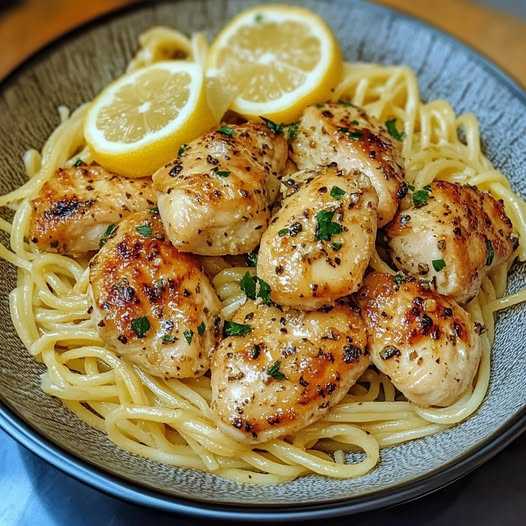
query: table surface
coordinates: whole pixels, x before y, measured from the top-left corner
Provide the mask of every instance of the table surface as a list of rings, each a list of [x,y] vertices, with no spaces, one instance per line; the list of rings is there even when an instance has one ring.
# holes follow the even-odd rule
[[[198,524],[202,521],[172,516],[125,503],[102,494],[61,473],[18,445],[0,430],[0,526],[113,525],[142,525],[154,522],[159,526],[176,523],[183,526]],[[417,501],[390,510],[367,513],[360,516],[361,526],[388,524],[392,526],[420,524],[453,526],[469,524],[514,526],[526,524],[526,434],[480,469],[441,491]],[[382,2],[423,18],[446,30],[482,51],[526,85],[526,22],[515,14],[526,14],[526,0],[480,0],[480,6],[464,0],[382,0]],[[2,45],[0,56],[0,79],[30,53],[61,33],[100,13],[125,4],[127,0],[91,0],[87,2],[71,2],[67,0],[26,0],[0,14],[0,41]],[[328,526],[348,524],[349,517],[326,522]],[[488,6],[504,5],[508,8],[508,14]],[[45,19],[45,24],[27,26],[31,21]]]

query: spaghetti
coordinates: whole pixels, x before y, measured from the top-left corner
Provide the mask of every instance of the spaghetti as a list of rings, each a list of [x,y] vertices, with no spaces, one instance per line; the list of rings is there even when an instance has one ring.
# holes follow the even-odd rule
[[[47,367],[42,377],[42,390],[58,398],[85,423],[107,434],[116,445],[138,455],[175,466],[203,470],[241,482],[276,484],[310,473],[343,479],[363,475],[378,463],[381,449],[444,430],[473,414],[481,404],[488,387],[496,311],[526,300],[526,290],[505,297],[508,265],[499,267],[483,280],[480,294],[466,306],[474,320],[487,328],[482,335],[482,358],[474,383],[459,401],[449,408],[421,408],[403,399],[386,376],[370,367],[339,404],[322,419],[293,436],[253,446],[238,443],[217,428],[210,407],[211,394],[209,377],[165,380],[151,376],[104,347],[90,315],[88,262],[41,251],[26,242],[31,212],[31,200],[60,166],[71,166],[72,157],[90,161],[83,137],[83,124],[89,103],[71,113],[60,107],[61,124],[49,137],[41,152],[30,150],[23,156],[28,183],[0,199],[0,205],[16,210],[11,224],[2,219],[0,227],[10,235],[10,250],[0,245],[0,256],[17,267],[17,285],[9,297],[11,318],[21,340],[35,358]],[[456,115],[447,101],[421,102],[415,73],[407,67],[364,64],[346,64],[343,80],[334,92],[334,99],[347,98],[381,121],[394,117],[404,125],[403,154],[408,182],[420,187],[438,179],[473,184],[502,200],[521,238],[516,255],[520,261],[526,260],[526,210],[524,201],[513,192],[507,179],[491,165],[480,149],[479,123],[473,114]],[[191,40],[167,28],[154,28],[140,37],[143,47],[128,69],[136,69],[157,60],[185,56],[202,61],[207,48],[201,34]],[[203,263],[223,303],[222,315],[227,319],[247,300],[238,283],[246,272],[256,273],[253,267],[234,266],[223,258],[204,258]],[[375,253],[370,265],[381,272],[395,272]],[[363,451],[358,461],[346,462],[344,451]]]

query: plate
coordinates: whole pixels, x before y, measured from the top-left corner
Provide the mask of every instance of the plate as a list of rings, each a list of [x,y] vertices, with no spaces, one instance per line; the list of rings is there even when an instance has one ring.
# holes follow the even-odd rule
[[[38,387],[43,366],[33,361],[16,335],[9,318],[8,294],[15,284],[15,270],[1,260],[0,313],[4,321],[0,343],[0,425],[22,444],[63,471],[109,494],[142,504],[203,517],[262,520],[321,518],[387,506],[419,497],[459,478],[489,459],[526,428],[526,391],[524,385],[526,326],[526,307],[510,308],[499,317],[493,351],[490,390],[479,411],[465,422],[442,433],[384,450],[380,465],[364,477],[350,480],[332,480],[313,475],[277,486],[243,486],[206,473],[170,467],[129,454],[113,445],[104,435],[82,423],[56,400],[44,394]],[[233,15],[248,5],[240,0],[198,0],[139,4],[98,19],[48,45],[12,73],[0,86],[0,193],[8,192],[23,183],[21,155],[28,146],[40,147],[58,122],[56,107],[61,104],[73,108],[90,99],[122,72],[136,49],[138,35],[152,25],[170,25],[184,32],[207,31],[211,38]],[[358,1],[315,1],[302,2],[328,20],[342,45],[346,60],[410,65],[418,74],[423,99],[447,98],[458,112],[473,111],[479,117],[485,150],[491,161],[511,179],[514,190],[526,195],[526,95],[513,80],[481,56],[449,36],[421,22],[386,8]],[[526,285],[526,266],[515,266],[510,277],[510,293]]]

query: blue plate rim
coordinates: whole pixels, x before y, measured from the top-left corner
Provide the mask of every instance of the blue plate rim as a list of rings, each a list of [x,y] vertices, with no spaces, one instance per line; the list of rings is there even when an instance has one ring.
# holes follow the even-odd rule
[[[268,507],[234,504],[213,505],[207,502],[171,496],[142,487],[112,474],[69,452],[54,443],[28,424],[16,412],[10,409],[0,393],[0,428],[27,449],[66,474],[106,494],[131,503],[195,517],[228,520],[248,520],[262,522],[284,519],[297,521],[311,519],[321,519],[394,506],[420,498],[453,483],[491,459],[526,430],[526,407],[522,408],[489,437],[454,460],[424,475],[385,489],[349,499],[340,499],[320,504],[292,506],[288,504],[285,510],[274,504]],[[387,6],[370,3],[371,8],[424,27],[429,32],[461,48],[502,84],[506,86],[526,106],[526,93],[517,80],[494,63],[485,55],[459,39],[429,23],[400,10]],[[0,81],[0,92],[4,91],[22,73],[59,45],[66,42],[80,33],[104,24],[123,15],[166,0],[143,0],[108,12],[92,19],[70,30],[54,39],[30,55]]]

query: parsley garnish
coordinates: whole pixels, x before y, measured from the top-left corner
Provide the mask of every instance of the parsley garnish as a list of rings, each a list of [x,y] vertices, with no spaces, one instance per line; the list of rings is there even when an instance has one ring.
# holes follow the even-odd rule
[[[295,222],[288,227],[279,230],[278,233],[279,236],[282,237],[288,234],[289,235],[293,237],[297,236],[302,230],[302,226],[300,222]]]
[[[283,380],[286,378],[284,374],[279,370],[281,365],[281,361],[277,360],[272,365],[267,368],[267,374],[273,378],[277,380]]]
[[[337,186],[333,186],[330,192],[331,197],[338,200],[342,199],[343,197],[346,193],[344,190]]]
[[[405,132],[399,132],[396,125],[396,118],[386,120],[385,125],[390,135],[395,139],[399,141],[402,141],[405,137],[406,136]]]
[[[182,157],[184,154],[187,148],[187,144],[181,144],[178,150],[178,157]]]
[[[110,224],[107,228],[100,240],[99,245],[102,248],[110,238],[114,237],[116,233],[118,228],[116,224]]]
[[[289,229],[287,228],[283,228],[278,231],[278,236],[281,237],[282,237],[288,234],[289,233]]]
[[[354,140],[358,140],[362,138],[363,132],[359,130],[349,130],[347,127],[343,127],[338,129],[338,131],[344,133],[350,138]]]
[[[158,207],[153,207],[149,209],[149,212],[153,215],[159,215],[159,211]]]
[[[316,239],[321,240],[329,241],[332,237],[332,236],[340,233],[344,230],[341,225],[332,221],[335,212],[328,210],[323,210],[318,212],[316,216],[317,223],[315,237],[316,235]]]
[[[148,224],[144,224],[136,227],[136,229],[137,233],[144,237],[152,237],[153,232],[152,227]]]
[[[243,336],[249,333],[252,329],[250,325],[242,324],[237,323],[232,321],[226,321],[224,325],[224,332],[225,336]]]
[[[256,267],[257,265],[258,253],[256,252],[252,252],[245,255],[245,259],[248,266],[252,267]]]
[[[267,282],[256,276],[251,276],[250,272],[246,272],[240,282],[240,287],[247,297],[248,298],[254,300],[257,298],[261,298],[263,302],[268,305],[271,303],[270,295],[271,289]]]
[[[439,272],[445,268],[446,266],[444,259],[439,259],[435,260],[432,260],[432,264],[435,271]]]
[[[197,330],[199,335],[203,335],[206,329],[206,326],[204,322],[202,322],[198,325]]]
[[[139,338],[143,338],[146,334],[150,328],[150,323],[147,317],[145,316],[131,320],[131,328]]]
[[[419,208],[427,204],[429,198],[430,188],[431,187],[424,187],[423,189],[417,190],[417,191],[413,193],[413,202],[415,207]]]
[[[401,284],[405,283],[406,279],[405,275],[401,273],[398,273],[394,275],[393,279],[396,285],[400,286]]]
[[[493,244],[491,240],[487,239],[486,240],[486,249],[487,251],[486,262],[485,262],[487,266],[491,265],[494,259],[495,254]]]
[[[337,252],[338,251],[342,248],[343,244],[344,243],[338,242],[332,242],[331,244],[331,248],[335,251]]]
[[[229,171],[223,171],[215,169],[214,170],[215,174],[220,177],[222,177],[224,178],[229,176],[231,172]]]
[[[260,116],[260,117],[269,129],[278,135],[283,133],[284,124],[278,124],[269,119],[266,118],[262,116]]]
[[[259,23],[263,21],[263,15],[260,13],[259,13],[255,15],[254,19],[256,23]]]
[[[183,333],[184,336],[186,340],[189,345],[192,343],[193,335],[194,334],[192,330],[185,330]]]
[[[165,334],[164,336],[163,334],[162,341],[164,343],[174,343],[177,339],[177,338],[169,334]]]
[[[350,107],[354,107],[354,106],[352,102],[348,100],[340,99],[339,101],[338,99],[338,104],[342,104],[343,106]]]
[[[84,164],[85,164],[83,160],[79,158],[73,163],[74,168],[75,167],[78,167]]]
[[[299,130],[299,123],[294,123],[287,126],[287,136],[288,140],[292,140],[296,138]]]
[[[222,126],[216,130],[223,135],[229,136],[231,137],[235,135],[235,131],[233,128],[226,126]]]

